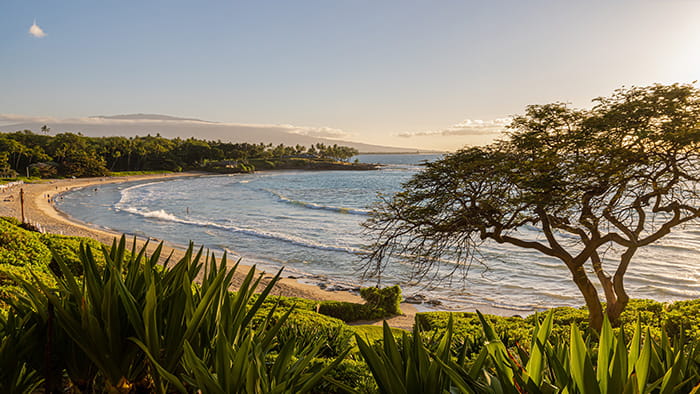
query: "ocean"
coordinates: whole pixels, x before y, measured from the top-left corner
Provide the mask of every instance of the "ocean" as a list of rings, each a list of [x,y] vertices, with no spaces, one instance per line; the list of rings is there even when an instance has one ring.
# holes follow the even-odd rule
[[[223,251],[247,264],[272,272],[284,267],[284,275],[331,289],[348,289],[377,284],[375,279],[362,279],[361,258],[371,240],[362,231],[361,223],[368,218],[369,206],[378,199],[378,194],[390,195],[422,167],[420,163],[437,159],[439,155],[363,155],[356,157],[359,161],[385,164],[379,171],[275,171],[250,174],[216,175],[100,185],[66,192],[55,202],[58,209],[75,218],[96,227],[124,233],[163,239],[177,245],[186,245],[191,241],[220,255]],[[472,263],[467,277],[436,283],[410,283],[410,268],[401,264],[393,264],[382,277],[382,285],[401,284],[405,296],[421,295],[434,303],[421,306],[422,310],[470,310],[486,306],[528,312],[556,306],[581,306],[584,302],[563,263],[540,253],[511,246],[485,243],[482,247],[479,260]],[[670,301],[700,297],[700,226],[694,225],[673,232],[656,244],[640,250],[629,268],[625,283],[631,297]]]

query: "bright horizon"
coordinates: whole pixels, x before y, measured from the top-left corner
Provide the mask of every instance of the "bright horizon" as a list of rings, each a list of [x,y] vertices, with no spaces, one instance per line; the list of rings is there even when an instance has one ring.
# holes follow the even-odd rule
[[[314,135],[359,142],[400,147],[445,150],[487,143],[498,137],[509,116],[522,113],[527,105],[559,101],[586,108],[594,97],[608,95],[622,86],[694,82],[700,73],[700,23],[700,2],[691,0],[594,2],[508,1],[492,3],[397,1],[312,1],[252,3],[163,1],[135,2],[46,2],[9,0],[0,6],[0,90],[0,121],[6,124],[39,119],[82,119],[90,116],[148,113],[244,125],[285,125]]]

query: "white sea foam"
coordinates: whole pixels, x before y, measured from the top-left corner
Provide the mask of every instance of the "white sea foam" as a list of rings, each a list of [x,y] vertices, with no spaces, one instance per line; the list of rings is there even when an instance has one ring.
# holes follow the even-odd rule
[[[339,207],[326,205],[317,204],[309,202],[300,201],[289,198],[273,190],[265,189],[268,192],[272,194],[277,197],[280,202],[303,207],[309,209],[324,210],[336,212],[345,214],[349,214],[367,216],[370,212],[369,210],[354,208]]]
[[[229,224],[222,224],[209,221],[201,221],[182,218],[166,212],[162,210],[151,211],[128,207],[122,207],[123,211],[149,218],[207,228],[212,228],[251,236],[259,238],[270,239],[279,241],[299,246],[321,250],[334,251],[358,255],[368,253],[362,249],[346,246],[324,244],[287,234],[251,228],[244,228]]]

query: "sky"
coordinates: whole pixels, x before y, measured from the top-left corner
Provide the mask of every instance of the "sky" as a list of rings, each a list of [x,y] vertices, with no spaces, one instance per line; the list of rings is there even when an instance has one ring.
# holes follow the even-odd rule
[[[487,143],[498,137],[511,116],[523,113],[527,105],[566,101],[576,107],[590,107],[592,98],[609,95],[621,86],[644,86],[656,83],[690,83],[700,78],[700,0],[529,1],[409,1],[373,0],[215,1],[143,0],[139,1],[1,0],[0,5],[0,119],[67,118],[138,113],[152,113],[230,123],[258,125],[289,125],[316,130],[328,130],[331,137],[367,143],[415,148],[447,150]]]

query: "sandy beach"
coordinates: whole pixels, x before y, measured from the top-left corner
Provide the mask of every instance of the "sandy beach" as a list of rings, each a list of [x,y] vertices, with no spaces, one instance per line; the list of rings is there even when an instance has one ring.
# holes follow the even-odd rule
[[[155,180],[173,177],[200,176],[202,173],[185,173],[183,174],[167,174],[90,178],[49,180],[14,186],[0,193],[0,216],[10,216],[21,219],[20,196],[20,189],[24,190],[24,215],[27,222],[38,224],[44,231],[52,233],[93,238],[110,245],[116,236],[120,238],[121,234],[87,226],[55,209],[50,201],[59,194],[75,188],[86,187],[97,187],[101,184],[143,180]],[[293,279],[283,278],[275,287],[273,294],[278,295],[298,297],[315,300],[330,300],[363,303],[359,295],[344,291],[325,291],[316,286],[300,283]],[[170,244],[166,240],[137,238],[139,247],[148,241],[149,253],[162,241],[164,245],[162,256],[172,255],[176,260],[185,253],[182,249]],[[408,329],[412,327],[416,308],[409,304],[401,304],[404,315],[386,320],[394,327]],[[234,277],[234,287],[238,286],[251,267],[240,264],[238,271]],[[274,273],[266,273],[265,278],[271,278]],[[378,322],[362,322],[366,324],[382,324]]]

